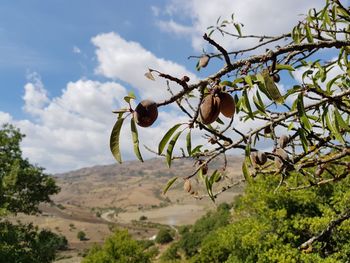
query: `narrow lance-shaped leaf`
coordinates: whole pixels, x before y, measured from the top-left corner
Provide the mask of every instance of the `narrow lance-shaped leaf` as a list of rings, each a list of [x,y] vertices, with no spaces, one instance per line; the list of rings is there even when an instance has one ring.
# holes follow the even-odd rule
[[[262,113],[265,114],[265,110],[264,105],[262,102],[261,98],[258,91],[256,92],[257,94],[257,96],[254,95],[253,97],[253,101],[258,110]]]
[[[298,129],[298,133],[300,140],[300,141],[302,145],[304,152],[307,152],[308,150],[308,144],[306,136],[304,130],[301,128]]]
[[[208,179],[208,176],[205,177],[205,182],[206,188],[208,195],[211,199],[214,203],[215,201],[215,199],[212,192],[212,185],[211,180]]]
[[[242,165],[242,170],[244,177],[247,182],[250,182],[251,181],[251,177],[249,171],[247,163],[248,163],[249,159],[248,158],[250,157],[246,157]]]
[[[304,106],[303,97],[302,93],[301,92],[298,96],[297,101],[297,105],[298,113],[301,123],[306,130],[310,132],[312,130],[312,126],[306,114]]]
[[[174,133],[182,124],[177,124],[175,125],[167,131],[167,132],[163,137],[158,146],[158,153],[159,155],[162,154],[163,151],[166,145],[167,144],[171,137]]]
[[[336,125],[340,128],[340,131],[346,131],[346,132],[350,131],[350,129],[349,125],[345,122],[340,113],[338,109],[336,108],[334,108],[334,112],[333,113]]]
[[[244,105],[249,117],[252,119],[254,119],[254,115],[251,108],[248,95],[246,88],[243,92],[244,104],[242,105]]]
[[[169,189],[174,183],[178,178],[179,177],[175,177],[171,179],[167,182],[166,186],[163,191],[163,195],[167,194],[166,193]]]
[[[120,146],[119,141],[120,133],[123,122],[125,118],[119,118],[115,124],[112,130],[110,138],[110,149],[115,159],[120,163],[122,162],[120,150]]]
[[[277,70],[282,70],[295,71],[295,70],[291,65],[281,64],[277,64],[276,67]]]
[[[260,73],[256,75],[257,82],[259,90],[263,92],[270,100],[273,100],[269,93],[268,92],[265,85],[264,77]]]
[[[252,78],[250,75],[247,75],[244,79],[249,86],[252,87],[253,87],[253,83]]]
[[[234,27],[235,27],[240,37],[241,36],[242,36],[240,24],[236,23],[234,23]]]
[[[180,131],[176,133],[173,137],[169,143],[167,150],[166,159],[166,161],[169,167],[171,166],[172,156],[173,150],[176,143],[178,139],[182,132],[183,131]]]
[[[143,160],[139,147],[138,132],[135,123],[134,118],[132,118],[130,123],[131,125],[132,138],[133,140],[134,150],[135,154],[140,161],[143,162]]]
[[[309,43],[313,43],[313,37],[309,26],[307,25],[305,25],[305,29],[306,37]]]
[[[186,137],[186,145],[187,151],[189,156],[191,156],[192,147],[191,142],[191,129],[189,129],[189,131]]]
[[[269,72],[268,70],[264,70],[262,73],[262,75],[264,79],[266,89],[271,98],[276,102],[280,104],[284,103],[284,99],[279,90],[277,86],[269,74]]]
[[[337,119],[337,113],[336,115],[335,110],[333,110],[333,117],[332,115],[333,119],[333,126],[336,133],[335,135],[337,139],[340,143],[345,144],[345,141],[341,133],[340,121],[341,117],[339,113],[340,120],[338,117]]]

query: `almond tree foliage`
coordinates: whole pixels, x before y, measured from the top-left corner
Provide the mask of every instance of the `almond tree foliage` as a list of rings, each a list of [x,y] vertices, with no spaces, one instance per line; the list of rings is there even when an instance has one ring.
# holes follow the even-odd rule
[[[148,149],[165,159],[169,167],[174,159],[182,158],[191,159],[196,165],[191,174],[177,176],[171,179],[165,187],[164,193],[183,178],[184,189],[195,198],[202,198],[197,189],[193,189],[191,182],[196,179],[202,182],[208,197],[215,201],[217,196],[239,182],[232,182],[225,173],[226,163],[219,169],[212,170],[211,166],[213,161],[233,151],[243,154],[242,171],[246,181],[250,184],[256,178],[261,177],[266,179],[278,177],[280,181],[272,192],[287,191],[295,191],[329,184],[346,179],[350,172],[350,165],[347,158],[350,154],[349,134],[350,130],[350,64],[348,60],[350,52],[350,9],[339,0],[325,0],[325,6],[320,10],[312,9],[287,33],[275,36],[243,34],[243,25],[234,20],[234,15],[228,20],[218,19],[217,24],[209,28],[203,39],[217,51],[190,57],[198,58],[197,70],[203,70],[209,63],[213,68],[221,63],[214,73],[196,82],[192,82],[187,76],[174,76],[161,72],[161,69],[149,69],[145,76],[154,81],[166,81],[165,87],[169,92],[169,98],[163,101],[155,102],[150,99],[141,100],[134,110],[130,101],[137,98],[131,93],[124,97],[127,107],[114,112],[119,115],[111,133],[110,143],[111,151],[118,162],[122,161],[118,139],[125,120],[129,118],[135,153],[139,160],[143,161],[139,145],[137,126],[149,127],[157,120],[158,108],[176,104],[180,112],[189,118],[188,122],[176,124],[166,132],[160,142],[157,150]],[[238,50],[229,50],[222,46],[213,36],[219,32],[224,37],[235,38],[236,42],[247,39],[257,42],[249,48]],[[192,141],[193,132],[200,133],[209,141],[203,145],[195,145]],[[186,147],[181,148],[176,144],[181,136],[186,139]],[[272,150],[264,150],[263,144],[271,146]],[[301,76],[301,81],[295,78],[296,73]],[[282,78],[284,86],[277,84]],[[246,129],[247,123],[252,129]]]
[[[0,230],[0,262],[51,262],[55,257],[56,250],[67,247],[67,240],[63,237],[46,230],[39,230],[32,225],[13,224],[6,220],[3,216],[11,214],[23,213],[28,214],[35,214],[39,212],[38,205],[42,202],[50,202],[50,195],[57,193],[59,189],[56,185],[54,180],[43,172],[43,168],[38,167],[30,164],[28,160],[22,157],[22,153],[20,147],[20,143],[24,135],[17,129],[12,126],[6,124],[1,127],[0,132]]]

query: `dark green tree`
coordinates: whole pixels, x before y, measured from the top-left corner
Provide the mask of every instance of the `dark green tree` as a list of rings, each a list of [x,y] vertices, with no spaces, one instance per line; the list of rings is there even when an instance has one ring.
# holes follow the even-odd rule
[[[22,152],[20,148],[20,143],[24,136],[19,130],[10,125],[2,125],[0,132],[0,214],[13,213],[15,214],[19,212],[27,214],[34,214],[39,212],[38,205],[42,202],[50,202],[50,195],[58,193],[59,189],[56,185],[54,179],[43,172],[43,168],[33,165],[26,159],[22,157]]]
[[[171,231],[169,229],[165,228],[161,228],[158,233],[156,237],[155,242],[161,244],[165,244],[171,242],[173,239],[172,234],[171,236]]]
[[[24,136],[19,130],[10,125],[6,124],[1,127],[0,132],[0,216],[19,213],[34,214],[39,212],[38,205],[42,202],[50,202],[50,195],[57,193],[59,189],[56,185],[54,180],[42,171],[44,169],[33,165],[26,159],[22,157],[22,152],[20,148],[20,143]],[[29,263],[43,263],[50,262],[55,259],[55,254],[58,249],[64,249],[67,245],[67,240],[63,237],[55,234],[47,230],[39,230],[31,224],[27,225],[19,224],[15,225],[4,219],[0,219],[0,263],[18,262]]]

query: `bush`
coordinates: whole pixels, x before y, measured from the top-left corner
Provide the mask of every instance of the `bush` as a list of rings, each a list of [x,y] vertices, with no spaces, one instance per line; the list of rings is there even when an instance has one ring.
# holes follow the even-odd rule
[[[146,216],[142,215],[143,216],[140,216],[139,220],[142,221],[144,221],[148,219]]]
[[[79,231],[77,234],[77,238],[81,241],[82,241],[86,240],[86,233],[83,231]]]
[[[170,242],[174,239],[173,238],[171,234],[169,229],[163,228],[161,229],[160,229],[157,235],[155,240],[157,244],[158,243],[161,244],[165,244]]]
[[[56,252],[59,250],[64,250],[68,248],[68,243],[65,237],[61,235],[58,235],[48,230],[39,230],[31,224],[27,225],[19,224],[14,225],[8,221],[0,222],[0,263],[23,262],[45,263],[52,262],[55,258]]]
[[[142,244],[135,240],[131,237],[127,230],[119,230],[117,229],[113,235],[108,238],[102,246],[94,246],[89,252],[87,256],[83,259],[82,263],[113,263],[111,262],[130,263],[150,263],[151,256],[155,253],[150,251],[145,250]]]
[[[178,252],[178,245],[175,243],[174,243],[161,255],[160,260],[162,262],[173,262],[181,259],[181,257]]]

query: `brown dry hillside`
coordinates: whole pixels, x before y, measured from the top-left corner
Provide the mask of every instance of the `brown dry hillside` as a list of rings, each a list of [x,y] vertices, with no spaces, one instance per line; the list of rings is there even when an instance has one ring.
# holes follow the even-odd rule
[[[41,206],[43,213],[38,216],[31,216],[19,215],[15,218],[27,222],[32,222],[42,228],[48,228],[67,237],[71,248],[77,253],[97,242],[102,242],[110,233],[111,225],[128,228],[131,234],[136,238],[150,238],[156,234],[160,225],[175,225],[191,224],[209,210],[216,207],[208,198],[197,200],[183,190],[183,180],[180,178],[164,197],[162,190],[171,177],[188,175],[194,171],[193,162],[182,160],[174,162],[171,169],[167,167],[163,159],[152,159],[144,162],[133,161],[117,164],[91,167],[53,176],[61,188],[60,193],[52,197],[54,204]],[[237,182],[242,180],[241,169],[241,159],[237,157],[229,157],[226,172],[226,178],[216,190],[220,190],[224,183]],[[236,194],[242,191],[243,184],[239,184],[218,197],[217,203],[226,202],[231,202]],[[205,194],[205,191],[196,180],[191,180],[193,186],[200,195]],[[88,240],[84,241],[77,240],[77,232],[81,230],[87,234]],[[209,173],[216,167],[221,167],[224,161],[218,161],[211,166]],[[141,216],[148,219],[139,221]]]

